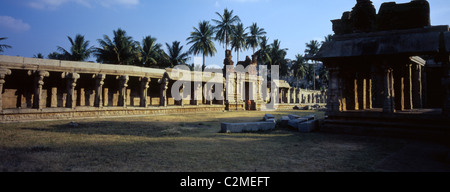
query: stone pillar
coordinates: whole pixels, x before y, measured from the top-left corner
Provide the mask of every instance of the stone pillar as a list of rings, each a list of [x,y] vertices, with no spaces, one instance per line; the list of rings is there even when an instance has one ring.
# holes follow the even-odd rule
[[[404,70],[404,108],[407,109],[413,109],[413,105],[412,90],[412,79],[411,64],[406,64]]]
[[[356,91],[358,95],[357,97],[358,99],[358,103],[357,101],[360,110],[365,110],[367,106],[367,105],[366,88],[367,90],[366,83],[367,82],[366,75],[363,73],[358,73],[357,81],[358,85],[357,86],[357,90],[354,91]]]
[[[444,90],[444,99],[445,97],[444,104],[442,110],[444,116],[450,117],[450,56],[448,55],[447,55],[443,58],[445,58],[443,64],[444,75],[443,76],[442,83]]]
[[[127,97],[127,90],[128,84],[127,84],[129,80],[129,76],[128,75],[118,76],[119,82],[119,93],[118,106],[121,106],[126,107]]]
[[[358,82],[357,78],[355,74],[353,74],[350,78],[351,81],[350,82],[351,89],[350,92],[351,93],[350,96],[351,96],[350,101],[350,109],[353,110],[359,110],[358,89]]]
[[[6,75],[10,75],[11,74],[11,70],[3,68],[0,68],[0,111],[3,111],[2,94],[3,90],[3,86],[6,81],[5,80]]]
[[[148,95],[149,82],[151,81],[151,78],[147,77],[143,77],[139,80],[141,81],[140,92],[140,107],[147,107],[148,105],[147,97]]]
[[[422,74],[421,76],[422,66],[419,64],[414,64],[412,68],[412,92],[413,104],[414,108],[423,108],[422,88]]]
[[[376,72],[374,71],[372,72],[371,73],[371,74],[367,76],[366,83],[366,109],[372,109],[373,103],[372,105],[373,100],[372,93],[372,84],[373,74]]]
[[[169,83],[169,79],[168,77],[164,77],[159,81],[160,85],[160,106],[165,107],[167,107],[168,102],[167,99],[167,91]]]
[[[62,78],[66,79],[67,84],[66,85],[67,94],[66,97],[66,103],[65,107],[68,108],[74,108],[76,107],[75,90],[77,80],[81,77],[80,76],[78,73],[74,73],[64,72],[66,73],[62,73]]]
[[[34,94],[32,108],[38,109],[42,109],[42,108],[40,104],[42,97],[42,90],[44,83],[44,78],[49,76],[49,72],[47,71],[41,71],[37,70],[39,71],[28,71],[28,75],[33,75],[34,77]]]
[[[201,104],[202,100],[202,82],[193,82],[193,88],[191,96],[191,104],[193,105],[197,105],[197,106]]]
[[[51,96],[50,103],[50,107],[55,108],[57,107],[57,87],[52,87],[51,90]]]
[[[95,88],[95,93],[94,106],[97,107],[102,108],[104,104],[103,103],[103,89],[104,81],[106,77],[106,75],[104,74],[97,74],[92,77],[94,78],[96,83]]]
[[[109,94],[109,89],[107,88],[103,88],[103,93],[102,91],[103,95],[103,98],[102,96],[103,100],[103,106],[109,106],[109,96],[108,98]]]
[[[395,102],[395,109],[400,111],[404,110],[405,95],[404,92],[405,92],[404,88],[404,71],[403,66],[398,66],[394,71],[394,78],[395,84],[394,82]]]
[[[391,113],[395,112],[395,102],[393,98],[394,98],[393,84],[394,84],[393,72],[392,68],[387,67],[385,68],[384,79],[384,97],[383,108],[383,112],[387,113]]]

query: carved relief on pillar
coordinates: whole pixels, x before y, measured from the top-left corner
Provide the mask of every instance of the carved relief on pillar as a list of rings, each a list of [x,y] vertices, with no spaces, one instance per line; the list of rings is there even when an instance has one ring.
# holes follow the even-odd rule
[[[147,107],[148,105],[147,97],[148,95],[149,82],[151,81],[151,78],[147,77],[143,77],[139,80],[141,81],[140,92],[140,107]]]
[[[40,104],[42,97],[42,88],[44,84],[44,79],[45,77],[49,77],[49,72],[47,71],[39,71],[41,70],[34,71],[31,70],[27,72],[29,76],[34,76],[34,84],[33,82],[34,90],[34,96],[33,101],[32,108],[39,109],[41,109],[42,108]]]
[[[106,75],[104,74],[96,74],[92,76],[94,78],[96,83],[95,88],[95,93],[94,106],[97,107],[103,107],[103,89],[104,81],[106,77]]]
[[[124,76],[120,76],[116,77],[119,79],[119,95],[118,106],[121,106],[126,107],[127,95],[127,89],[128,85],[129,77],[128,75],[122,75]]]
[[[395,104],[394,97],[395,99],[394,84],[394,77],[393,72],[394,72],[392,68],[388,66],[384,66],[384,97],[383,108],[383,112],[387,113],[391,113],[395,112]]]
[[[4,85],[6,81],[5,80],[6,75],[11,75],[11,70],[3,68],[0,68],[0,111],[4,110],[3,109],[2,95],[3,91],[3,85]]]
[[[62,78],[67,80],[67,84],[66,85],[67,89],[66,102],[66,108],[75,108],[76,104],[75,101],[76,101],[74,92],[75,92],[76,83],[80,76],[78,73],[74,73],[64,72],[66,73],[62,73]]]
[[[160,106],[166,107],[168,102],[167,101],[167,93],[169,82],[169,78],[166,76],[164,77],[163,78],[159,80],[160,86]]]

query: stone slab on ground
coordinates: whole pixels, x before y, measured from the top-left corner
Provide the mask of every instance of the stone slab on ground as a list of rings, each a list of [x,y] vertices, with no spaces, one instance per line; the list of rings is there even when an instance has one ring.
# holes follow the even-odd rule
[[[318,121],[314,120],[308,120],[310,121],[303,122],[298,124],[298,131],[304,133],[308,133],[314,131],[316,127],[316,122]]]
[[[287,116],[290,118],[288,119],[292,120],[300,118],[300,116],[291,114]]]
[[[282,116],[280,121],[280,123],[281,121],[280,126],[285,127],[289,126],[288,125],[289,120],[290,122],[290,117],[286,116]]]
[[[236,123],[221,123],[221,132],[224,133],[236,133],[249,132],[266,131],[275,129],[276,123],[272,122],[265,121],[261,122],[256,122]]]
[[[275,119],[275,116],[271,114],[265,114],[264,119],[265,121],[273,119]]]

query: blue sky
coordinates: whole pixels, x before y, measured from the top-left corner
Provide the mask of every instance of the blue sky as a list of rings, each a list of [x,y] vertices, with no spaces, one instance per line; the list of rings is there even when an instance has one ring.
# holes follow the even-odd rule
[[[159,43],[164,44],[179,40],[184,47],[187,52],[186,39],[200,21],[205,20],[217,19],[215,12],[222,13],[225,7],[231,10],[240,17],[245,26],[249,26],[254,22],[266,30],[269,40],[280,39],[282,48],[289,48],[287,58],[294,59],[296,54],[304,52],[306,42],[313,40],[321,40],[328,34],[332,34],[332,26],[330,20],[340,18],[344,11],[350,11],[355,4],[356,0],[218,0],[169,0],[161,1],[139,0],[0,0],[0,37],[9,37],[4,43],[14,47],[5,51],[4,55],[31,57],[39,52],[46,56],[51,52],[56,51],[58,46],[68,49],[70,44],[66,36],[74,37],[78,33],[84,35],[93,46],[98,46],[97,40],[105,35],[112,36],[112,31],[120,27],[136,40],[141,41],[144,36],[150,35],[157,38]],[[432,25],[450,25],[450,0],[429,0],[431,7],[431,13]],[[224,58],[224,51],[223,46],[216,42],[217,53],[215,57],[211,57],[206,60],[208,65],[215,64],[221,66]],[[246,55],[251,55],[251,50],[240,53],[240,60],[244,60]],[[383,1],[379,0],[373,0],[377,11]],[[397,3],[409,2],[409,0],[398,0]],[[236,60],[236,53],[233,51],[233,60]],[[193,63],[194,58],[188,62]]]

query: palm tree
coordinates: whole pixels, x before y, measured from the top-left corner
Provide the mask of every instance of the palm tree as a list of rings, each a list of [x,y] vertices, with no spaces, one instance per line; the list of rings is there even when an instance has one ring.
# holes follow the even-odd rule
[[[190,46],[189,52],[194,54],[197,55],[201,53],[203,54],[203,63],[202,67],[203,71],[206,68],[205,59],[206,56],[214,56],[217,51],[214,44],[213,39],[212,41],[214,30],[213,32],[213,27],[210,25],[208,21],[203,21],[199,23],[199,27],[197,28],[194,27],[194,32],[191,32],[191,34],[189,38],[187,38],[188,44],[192,44],[191,48]]]
[[[94,47],[89,47],[89,41],[86,41],[84,36],[79,34],[77,34],[74,41],[70,36],[67,36],[71,44],[71,46],[70,51],[69,51],[59,46],[58,45],[58,49],[65,60],[76,61],[86,61],[94,51]]]
[[[173,67],[179,64],[186,64],[186,63],[189,58],[189,57],[188,53],[186,53],[182,52],[183,46],[180,46],[180,42],[179,41],[175,41],[171,43],[173,44],[171,45],[170,46],[167,42],[166,44],[167,50],[168,48],[168,53],[166,53],[170,62],[170,67],[174,68]]]
[[[271,65],[279,65],[280,67],[280,71],[279,71],[281,76],[286,76],[288,72],[288,70],[287,63],[285,58],[287,54],[287,48],[280,48],[280,46],[281,42],[277,39],[271,44],[270,48],[269,53],[271,60],[270,66]]]
[[[247,43],[253,50],[253,54],[255,54],[255,51],[258,46],[259,46],[261,41],[262,41],[263,35],[267,34],[266,33],[264,29],[265,28],[259,28],[257,25],[257,23],[253,23],[249,28],[250,32],[250,34],[247,38]]]
[[[323,44],[332,40],[333,36],[334,35],[330,34],[324,37],[324,41],[320,42],[322,43],[323,46]]]
[[[312,40],[308,43],[306,43],[306,46],[305,53],[307,53],[309,57],[311,57],[315,55],[319,52],[320,47],[320,43],[316,40]],[[316,75],[315,65],[317,64],[315,60],[313,64],[313,70],[312,68],[313,74],[313,89],[316,90]]]
[[[8,49],[12,48],[12,46],[4,44],[0,44],[0,53],[5,51],[4,50],[4,49]],[[7,37],[2,37],[1,39],[0,37],[0,41],[2,41],[8,39]]]
[[[229,9],[225,8],[224,11],[223,15],[217,12],[216,13],[220,18],[219,20],[213,19],[212,21],[216,23],[217,25],[215,28],[216,35],[215,40],[217,40],[221,43],[224,44],[226,49],[228,49],[228,46],[231,40],[231,37],[233,33],[233,25],[242,21],[240,19],[238,16],[233,16],[233,10],[229,11],[227,10]]]
[[[270,46],[269,44],[268,46],[268,38],[265,36],[264,35],[261,39],[260,45],[260,49],[256,52],[256,55],[258,55],[258,63],[257,67],[259,70],[259,63],[262,63],[260,64],[265,65],[265,63],[271,63],[272,61],[269,54]]]
[[[45,59],[44,58],[44,57],[42,53],[38,53],[34,55],[33,54],[33,58]]]
[[[157,39],[150,36],[147,36],[143,38],[142,42],[142,46],[138,44],[138,48],[140,55],[140,59],[143,66],[148,67],[154,66],[158,65],[158,61],[162,56],[161,44],[156,43]],[[159,66],[162,67],[164,66]]]
[[[130,65],[135,63],[138,59],[138,42],[133,41],[131,36],[127,36],[126,31],[119,28],[118,30],[114,31],[113,30],[114,38],[112,41],[107,35],[103,35],[103,39],[98,39],[98,43],[100,44],[100,48],[96,48],[95,54],[98,62],[114,64],[126,65]]]
[[[297,87],[299,87],[299,79],[304,79],[306,75],[307,71],[307,66],[306,61],[303,55],[299,54],[298,54],[295,56],[296,58],[294,62],[294,64],[292,67],[294,72],[294,76],[297,80]]]
[[[239,23],[235,26],[232,27],[234,28],[233,31],[234,31],[231,38],[231,43],[232,49],[234,48],[237,53],[237,64],[239,61],[239,53],[241,50],[245,50],[247,49],[247,45],[246,41],[247,37],[247,33],[245,33],[245,30],[242,23]]]

